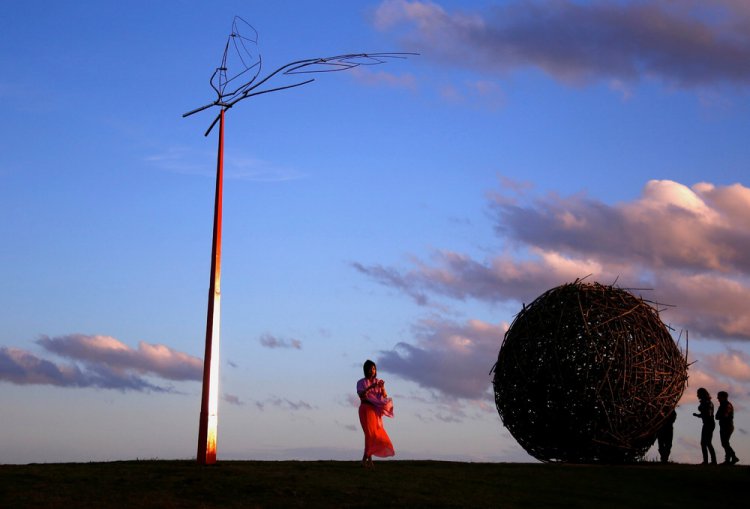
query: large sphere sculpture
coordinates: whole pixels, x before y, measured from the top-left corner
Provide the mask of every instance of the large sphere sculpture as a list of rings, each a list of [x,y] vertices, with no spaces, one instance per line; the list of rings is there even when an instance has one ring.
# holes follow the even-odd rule
[[[493,384],[497,409],[504,424],[511,434],[530,455],[544,462],[601,463],[627,463],[641,460],[655,440],[656,434],[682,395],[687,379],[687,362],[655,308],[624,289],[577,281],[548,290],[518,314],[505,335],[495,367]]]

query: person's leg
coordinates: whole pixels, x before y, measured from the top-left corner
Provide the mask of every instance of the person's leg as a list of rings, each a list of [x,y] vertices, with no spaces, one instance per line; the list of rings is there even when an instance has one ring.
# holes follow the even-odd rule
[[[713,428],[708,427],[704,425],[701,432],[701,448],[703,459],[703,464],[708,464],[708,458],[710,454],[711,464],[716,464],[716,460],[715,451],[712,445]]]
[[[730,439],[732,434],[734,430],[733,426],[726,430],[726,448],[725,448],[727,455],[727,461],[732,464],[733,464],[739,461],[733,449],[730,444]]]
[[[709,431],[707,447],[711,458],[711,464],[716,464],[716,456],[714,448],[712,444],[713,427]]]
[[[725,457],[724,464],[730,463],[732,456],[730,452],[731,448],[729,444],[728,430],[724,427],[720,427],[719,433],[721,445],[725,453]]]
[[[661,460],[664,463],[668,462],[671,451],[672,442],[673,438],[673,431],[674,430],[670,429],[663,432],[660,438],[659,449]]]
[[[359,417],[364,436],[364,450],[362,460],[362,464],[365,468],[369,468],[372,463],[371,455],[369,454],[369,450],[371,447],[372,433],[369,413],[371,410],[367,405],[361,404],[359,410]]]

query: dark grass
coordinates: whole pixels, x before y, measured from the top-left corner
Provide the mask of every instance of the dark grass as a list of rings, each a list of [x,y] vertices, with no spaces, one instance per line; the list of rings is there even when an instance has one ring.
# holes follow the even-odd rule
[[[374,471],[364,470],[358,462],[328,461],[308,462],[222,461],[212,466],[201,466],[192,461],[168,461],[155,460],[97,463],[0,465],[0,508],[167,508],[340,507],[479,507],[506,508],[631,508],[745,507],[750,493],[750,468],[741,466],[727,467],[647,463],[625,466],[496,463],[470,463],[427,461],[386,461],[377,463]]]

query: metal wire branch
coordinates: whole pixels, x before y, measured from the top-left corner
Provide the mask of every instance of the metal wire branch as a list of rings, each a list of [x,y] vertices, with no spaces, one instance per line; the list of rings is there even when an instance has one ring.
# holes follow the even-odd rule
[[[220,66],[216,68],[210,79],[210,84],[217,96],[214,101],[187,112],[181,116],[186,117],[207,109],[217,106],[225,111],[244,99],[263,94],[297,87],[313,82],[314,77],[293,83],[269,88],[260,88],[277,76],[291,76],[299,74],[312,74],[343,71],[362,66],[380,65],[392,59],[404,59],[417,53],[400,52],[356,53],[337,55],[328,57],[304,59],[288,63],[274,70],[264,77],[260,78],[263,60],[257,50],[258,35],[256,30],[241,17],[235,16],[232,26],[232,31],[226,42]],[[217,115],[205,133],[205,137],[209,134],[221,116]]]

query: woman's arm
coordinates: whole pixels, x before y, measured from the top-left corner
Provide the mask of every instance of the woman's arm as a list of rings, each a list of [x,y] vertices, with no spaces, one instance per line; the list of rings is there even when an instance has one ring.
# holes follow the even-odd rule
[[[367,392],[373,389],[380,388],[382,388],[384,396],[385,395],[384,382],[385,381],[379,380],[378,380],[374,383],[373,383],[362,390],[357,392],[360,398],[363,399],[366,397]]]

